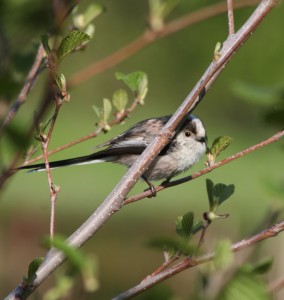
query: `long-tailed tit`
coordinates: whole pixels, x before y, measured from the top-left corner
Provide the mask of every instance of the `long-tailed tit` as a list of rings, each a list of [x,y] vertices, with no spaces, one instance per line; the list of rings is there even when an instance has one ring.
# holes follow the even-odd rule
[[[185,171],[194,165],[202,156],[206,150],[206,132],[203,124],[201,120],[193,115],[189,114],[182,123],[177,130],[171,141],[159,154],[144,173],[142,177],[150,187],[154,195],[156,191],[150,181],[166,179],[168,181],[173,177]],[[105,149],[86,156],[51,162],[49,164],[50,168],[55,168],[67,166],[89,164],[101,162],[110,162],[122,164],[129,168],[133,165],[136,160],[159,133],[171,116],[163,116],[165,117],[154,118],[141,121],[125,132],[101,145],[96,148],[107,147]],[[32,169],[33,172],[45,170],[45,163],[37,164],[20,167],[19,169]]]

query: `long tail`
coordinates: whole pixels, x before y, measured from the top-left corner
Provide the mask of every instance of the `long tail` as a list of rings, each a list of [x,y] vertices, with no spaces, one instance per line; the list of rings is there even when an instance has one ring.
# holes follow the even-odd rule
[[[50,169],[51,169],[68,166],[80,165],[97,163],[101,162],[112,161],[112,157],[108,156],[98,155],[100,153],[95,153],[90,155],[79,157],[68,159],[57,161],[49,162]],[[41,164],[36,164],[19,167],[18,170],[26,169],[30,170],[27,172],[33,172],[44,171],[46,168],[44,163],[39,163]]]

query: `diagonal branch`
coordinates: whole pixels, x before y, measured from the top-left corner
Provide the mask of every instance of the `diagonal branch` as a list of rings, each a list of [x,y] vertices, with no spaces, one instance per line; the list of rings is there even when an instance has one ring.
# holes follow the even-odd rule
[[[174,181],[163,183],[155,188],[156,192],[158,192],[170,187],[174,186],[190,181],[210,172],[224,165],[229,163],[250,153],[261,148],[270,144],[277,141],[284,136],[284,130],[282,130],[265,140],[248,148],[237,153],[218,162],[195,173],[191,175]],[[151,192],[152,191],[148,190],[144,192],[130,197],[124,200],[124,205],[132,203],[147,197],[151,196]]]
[[[164,271],[163,271],[156,275],[144,280],[138,285],[119,295],[113,298],[113,300],[119,300],[128,299],[143,292],[151,287],[156,285],[161,282],[185,270],[210,261],[214,260],[215,256],[215,253],[209,253],[199,257],[188,257],[184,259],[180,262]],[[233,252],[237,252],[252,246],[258,242],[276,236],[284,230],[284,221],[283,221],[263,231],[247,239],[242,240],[232,245],[231,250]]]
[[[216,80],[217,76],[224,68],[230,59],[251,35],[259,25],[263,19],[278,2],[275,0],[263,0],[256,9],[251,16],[235,35],[229,37],[224,43],[223,47],[220,52],[220,57],[212,62],[199,81],[162,130],[160,134],[147,148],[104,201],[82,226],[76,230],[67,240],[68,244],[76,248],[80,247],[97,232],[110,217],[122,207],[124,199],[140,177],[162,149],[170,140],[169,138],[174,134],[175,129],[188,112],[194,109],[196,105],[200,102],[206,92]],[[60,251],[52,248],[47,254],[45,260],[40,266],[35,275],[32,284],[26,287],[22,294],[26,297],[32,293],[66,258],[64,254]],[[14,299],[16,289],[6,299]]]
[[[133,55],[144,48],[160,39],[173,34],[187,27],[203,21],[223,13],[227,12],[227,6],[225,2],[220,2],[188,14],[170,22],[164,25],[162,29],[157,32],[149,29],[145,30],[141,35],[124,47],[104,58],[92,64],[70,77],[68,84],[71,87],[76,86],[96,75],[106,70],[123,61],[132,55]],[[234,8],[236,9],[244,7],[253,6],[258,4],[260,0],[241,0],[235,3]]]

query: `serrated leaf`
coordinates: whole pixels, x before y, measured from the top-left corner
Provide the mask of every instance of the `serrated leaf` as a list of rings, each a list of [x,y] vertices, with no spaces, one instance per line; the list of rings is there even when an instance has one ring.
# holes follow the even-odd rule
[[[78,47],[87,42],[90,40],[90,36],[85,33],[78,30],[73,30],[62,40],[57,50],[57,56],[58,60],[62,60],[65,56],[72,52]]]
[[[233,260],[233,254],[231,248],[231,242],[228,240],[220,240],[217,244],[215,248],[215,255],[214,262],[217,269],[224,269],[230,266]]]
[[[140,88],[141,83],[145,86],[145,82],[147,77],[145,73],[141,71],[137,71],[132,73],[126,74],[119,72],[115,73],[115,76],[117,80],[121,80],[129,87],[131,91],[135,92],[139,92],[139,87],[141,91],[141,87]],[[145,89],[145,87],[143,88]]]
[[[45,51],[47,55],[50,53],[51,49],[49,45],[49,35],[45,34],[44,33],[41,37],[41,42]]]
[[[204,225],[202,221],[200,220],[194,220],[194,223],[192,229],[192,234],[195,234],[204,228]]]
[[[105,123],[108,123],[108,120],[110,116],[112,109],[112,105],[109,99],[105,98],[103,100],[103,109],[102,116],[101,120]]]
[[[220,154],[223,151],[230,145],[233,139],[231,137],[227,136],[221,136],[217,138],[213,141],[213,144],[210,150],[210,153],[213,155],[214,159],[215,160]]]
[[[186,239],[188,239],[190,238],[192,234],[192,230],[194,221],[194,213],[192,212],[188,212],[181,217],[181,216],[177,218],[176,223],[176,232],[182,237]]]
[[[43,261],[45,259],[42,257],[38,257],[36,258],[29,264],[28,271],[27,282],[30,283],[33,279],[33,278],[36,273],[36,272]]]
[[[112,100],[113,104],[118,111],[119,112],[121,113],[124,112],[125,109],[128,102],[128,95],[126,91],[122,89],[119,89],[118,91],[117,89],[113,95],[113,96]]]
[[[153,239],[147,244],[150,246],[162,250],[170,252],[173,256],[176,252],[179,252],[185,255],[191,255],[195,254],[199,251],[198,250],[196,246],[191,244],[184,240],[171,238],[167,237],[161,237]]]
[[[218,205],[220,205],[226,200],[234,193],[235,187],[233,184],[229,185],[225,185],[225,184],[220,183],[215,185],[213,190],[214,198],[218,200],[216,200]]]
[[[206,179],[206,184],[207,192],[209,203],[210,211],[212,211],[214,207],[214,184],[210,179]]]

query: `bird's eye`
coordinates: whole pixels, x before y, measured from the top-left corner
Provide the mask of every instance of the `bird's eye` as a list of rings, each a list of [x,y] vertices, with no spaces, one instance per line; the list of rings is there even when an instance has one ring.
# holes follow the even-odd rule
[[[191,136],[191,132],[189,131],[185,131],[185,135],[186,137],[190,137]]]

